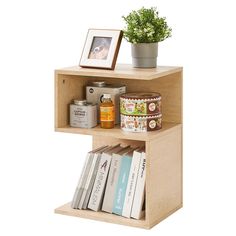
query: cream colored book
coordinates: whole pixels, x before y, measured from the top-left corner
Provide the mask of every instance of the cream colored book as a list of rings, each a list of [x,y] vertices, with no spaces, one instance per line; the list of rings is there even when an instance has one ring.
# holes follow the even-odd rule
[[[85,191],[86,195],[83,202],[82,209],[87,209],[89,200],[92,190],[96,176],[98,169],[99,164],[101,157],[101,156],[104,151],[109,151],[107,150],[111,149],[111,146],[107,147],[103,148],[105,149],[99,150],[99,151],[95,153],[94,158],[94,162],[91,167],[90,172],[85,189],[86,189]]]
[[[120,152],[119,151],[123,148],[119,145],[117,145],[108,151],[103,152],[100,160],[96,177],[93,187],[88,206],[89,209],[96,211],[100,210],[106,182],[110,166],[112,155],[112,153]]]
[[[136,219],[140,219],[143,213],[142,210],[144,201],[145,191],[146,170],[146,156],[145,152],[142,152],[141,158],[140,165],[138,173],[137,181],[135,191],[134,196],[131,213],[131,217]]]
[[[106,146],[103,146],[91,151],[87,154],[86,158],[81,174],[77,185],[75,191],[71,204],[71,207],[75,209],[77,209],[79,205],[80,200],[82,195],[85,184],[89,170],[93,159],[93,156],[94,152],[99,151],[99,150],[104,148]]]

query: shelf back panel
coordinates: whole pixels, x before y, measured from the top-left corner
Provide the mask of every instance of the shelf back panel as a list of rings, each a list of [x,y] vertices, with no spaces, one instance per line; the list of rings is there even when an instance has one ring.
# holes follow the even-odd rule
[[[130,145],[132,147],[138,147],[145,146],[145,141],[139,141],[133,140],[121,139],[113,137],[108,137],[104,136],[104,137],[93,135],[93,144],[92,148],[95,149],[100,147],[104,145],[115,145],[120,143],[122,145],[120,146],[125,146]]]

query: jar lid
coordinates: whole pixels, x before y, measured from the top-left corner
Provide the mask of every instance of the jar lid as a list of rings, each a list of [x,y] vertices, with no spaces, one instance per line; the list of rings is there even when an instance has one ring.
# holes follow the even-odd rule
[[[74,104],[77,105],[86,105],[87,103],[87,101],[85,100],[74,100]]]
[[[160,93],[152,92],[145,92],[147,93],[143,92],[139,93],[138,92],[136,93],[126,93],[121,95],[120,97],[126,99],[130,99],[141,100],[156,99],[161,98],[161,94]]]
[[[92,81],[92,85],[93,85],[97,87],[103,87],[107,84],[106,83],[105,81],[94,81],[93,83]]]

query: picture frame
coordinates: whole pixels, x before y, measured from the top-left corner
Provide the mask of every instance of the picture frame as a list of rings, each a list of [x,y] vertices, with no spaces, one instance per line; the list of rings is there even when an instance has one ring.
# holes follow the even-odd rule
[[[79,66],[84,67],[98,68],[114,70],[119,50],[123,34],[122,30],[94,29],[89,29],[87,35],[80,61]]]

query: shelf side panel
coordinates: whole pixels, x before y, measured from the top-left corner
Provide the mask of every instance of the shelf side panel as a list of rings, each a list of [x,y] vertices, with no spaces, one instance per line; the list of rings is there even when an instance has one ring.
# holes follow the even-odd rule
[[[61,127],[63,127],[69,124],[69,104],[75,99],[84,99],[85,97],[85,88],[86,82],[87,80],[83,77],[79,78],[79,80],[77,76],[58,74],[56,72],[55,77],[55,126],[56,128]]]
[[[146,202],[146,215],[149,226],[151,227],[158,223],[174,212],[178,209],[182,207],[182,127],[177,125],[174,131],[149,142],[147,142],[146,147],[147,155],[147,159]]]

